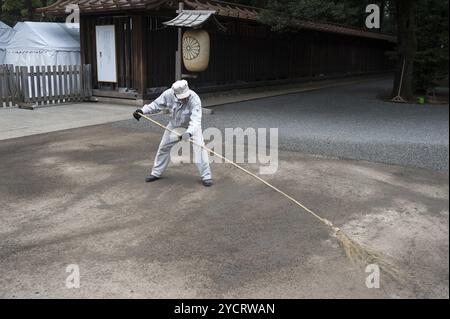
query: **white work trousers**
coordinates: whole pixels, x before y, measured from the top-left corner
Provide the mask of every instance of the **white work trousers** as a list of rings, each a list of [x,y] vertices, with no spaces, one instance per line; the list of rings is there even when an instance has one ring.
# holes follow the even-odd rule
[[[151,174],[156,177],[161,177],[161,176],[167,167],[170,161],[170,151],[173,145],[174,145],[179,141],[171,137],[170,131],[165,130],[164,134],[160,143],[155,159],[153,168]],[[193,145],[194,161],[200,174],[202,180],[207,180],[212,178],[209,162],[209,159],[207,151],[196,145]],[[192,138],[193,141],[200,145],[204,145],[202,130],[198,129],[193,133]],[[167,128],[174,129],[170,124]]]

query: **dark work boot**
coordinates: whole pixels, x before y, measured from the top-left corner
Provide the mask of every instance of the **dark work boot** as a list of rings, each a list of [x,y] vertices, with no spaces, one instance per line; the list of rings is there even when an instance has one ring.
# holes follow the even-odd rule
[[[205,187],[209,187],[213,185],[213,180],[211,179],[205,179],[207,180],[202,180],[202,182]]]
[[[158,180],[161,178],[151,175],[152,174],[148,175],[145,179],[146,182],[153,182]]]

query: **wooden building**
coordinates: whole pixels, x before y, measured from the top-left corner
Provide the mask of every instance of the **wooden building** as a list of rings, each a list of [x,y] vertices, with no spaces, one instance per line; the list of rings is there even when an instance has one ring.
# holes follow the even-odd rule
[[[282,82],[290,82],[318,77],[327,77],[381,72],[389,70],[391,66],[385,53],[395,45],[395,38],[381,33],[335,25],[301,21],[297,22],[298,32],[280,33],[271,31],[269,27],[258,22],[257,17],[260,9],[213,0],[183,0],[185,10],[214,10],[216,19],[226,28],[226,32],[213,27],[207,27],[210,37],[210,60],[208,68],[203,72],[196,74],[196,78],[189,79],[191,86],[199,90],[212,90]],[[178,42],[177,29],[165,27],[162,23],[177,17],[178,1],[162,0],[59,0],[52,5],[37,10],[43,14],[49,16],[66,16],[66,5],[77,4],[81,13],[80,24],[80,37],[82,63],[92,65],[94,95],[144,100],[153,96],[172,83],[175,79],[175,54]],[[113,26],[114,32],[113,44],[115,48],[116,80],[109,83],[98,78],[97,65],[96,30],[97,26]],[[110,70],[114,70],[114,66],[110,64]]]

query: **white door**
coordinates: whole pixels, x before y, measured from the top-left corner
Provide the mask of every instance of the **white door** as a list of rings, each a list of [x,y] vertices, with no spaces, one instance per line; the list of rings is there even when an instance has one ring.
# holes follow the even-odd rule
[[[117,82],[117,68],[116,59],[115,32],[114,25],[104,25],[102,26],[96,26],[96,33],[97,67],[97,74],[99,82]]]

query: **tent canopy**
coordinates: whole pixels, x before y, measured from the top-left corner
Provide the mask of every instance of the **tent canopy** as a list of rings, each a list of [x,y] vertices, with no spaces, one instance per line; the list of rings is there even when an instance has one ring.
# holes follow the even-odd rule
[[[19,66],[29,66],[68,65],[80,65],[79,24],[73,24],[69,25],[62,23],[36,22],[19,22],[13,29],[13,34],[6,48],[3,63]]]
[[[79,24],[72,24],[71,27],[63,23],[37,22],[18,22],[14,28],[14,33],[7,48],[10,51],[24,50],[29,51],[39,50],[56,51],[80,51],[79,36]]]
[[[13,29],[1,21],[0,22],[0,49],[5,49],[7,46],[13,34]]]
[[[5,56],[6,52],[5,51],[8,44],[13,34],[13,29],[4,23],[0,21],[0,64],[4,64]]]

